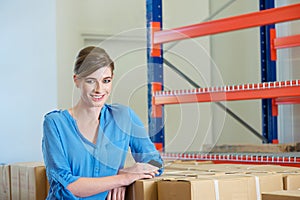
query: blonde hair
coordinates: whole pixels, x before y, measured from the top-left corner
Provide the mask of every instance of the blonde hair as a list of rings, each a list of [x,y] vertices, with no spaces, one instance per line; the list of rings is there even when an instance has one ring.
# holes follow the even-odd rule
[[[79,77],[85,77],[91,74],[100,68],[105,67],[110,67],[113,74],[114,67],[114,63],[104,49],[103,49],[99,47],[92,46],[88,46],[79,51],[75,61],[74,72],[74,74],[78,76]]]

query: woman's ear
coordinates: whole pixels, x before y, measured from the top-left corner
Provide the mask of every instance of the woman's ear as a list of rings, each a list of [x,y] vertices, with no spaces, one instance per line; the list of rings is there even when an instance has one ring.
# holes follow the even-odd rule
[[[73,75],[73,80],[76,87],[79,88],[79,80],[77,76],[78,75]]]

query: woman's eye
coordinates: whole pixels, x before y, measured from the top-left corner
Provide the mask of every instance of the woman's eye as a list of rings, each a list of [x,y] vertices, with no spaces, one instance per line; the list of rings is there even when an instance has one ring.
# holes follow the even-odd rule
[[[107,79],[103,80],[103,83],[110,83],[112,81],[110,79]]]
[[[89,79],[85,80],[85,82],[89,84],[94,84],[95,82],[95,80]]]

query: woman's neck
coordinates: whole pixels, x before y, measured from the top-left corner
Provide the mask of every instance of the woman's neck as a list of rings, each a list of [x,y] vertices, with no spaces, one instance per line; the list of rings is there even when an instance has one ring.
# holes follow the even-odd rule
[[[79,121],[84,121],[89,122],[94,121],[98,121],[99,119],[100,114],[102,107],[88,107],[84,105],[80,100],[74,107],[70,109],[71,115],[72,113],[73,118]]]

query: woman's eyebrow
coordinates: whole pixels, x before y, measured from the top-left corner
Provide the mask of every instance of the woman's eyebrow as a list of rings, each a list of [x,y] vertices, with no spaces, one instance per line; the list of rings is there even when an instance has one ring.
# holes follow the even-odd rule
[[[92,79],[97,80],[97,78],[93,77],[86,77],[86,79]],[[105,79],[112,78],[112,76],[108,76],[106,77],[102,77],[102,79]]]
[[[83,79],[94,79],[96,78],[90,77],[86,77]]]

